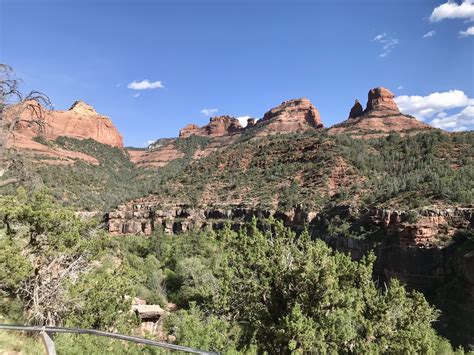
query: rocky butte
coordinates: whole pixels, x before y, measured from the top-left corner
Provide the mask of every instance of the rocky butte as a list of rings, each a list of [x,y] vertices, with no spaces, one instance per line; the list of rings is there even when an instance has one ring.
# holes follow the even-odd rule
[[[265,135],[279,132],[280,133],[287,133],[305,130],[309,128],[322,128],[323,124],[318,111],[310,101],[308,98],[301,98],[290,100],[284,102],[277,107],[266,112],[260,124],[266,124]]]
[[[364,111],[358,99],[351,109],[347,120],[335,125],[329,129],[329,134],[336,134],[345,133],[350,134],[354,137],[367,138],[373,138],[393,132],[397,132],[403,135],[407,133],[433,129],[432,127],[420,121],[413,117],[401,113],[394,99],[394,95],[387,88],[379,87],[370,90],[368,93],[368,98],[365,110]]]
[[[52,141],[61,136],[83,139],[92,139],[101,143],[121,148],[123,147],[123,139],[110,118],[96,112],[94,108],[83,101],[76,101],[68,111],[47,110],[36,102],[13,106],[7,109],[4,116],[5,121],[17,121],[7,140],[7,147],[13,149],[36,155],[40,160],[42,156],[46,158],[43,162],[49,164],[70,164],[76,159],[84,160],[90,163],[97,163],[97,159],[78,152],[71,152],[40,143],[37,137],[41,137],[44,141]]]

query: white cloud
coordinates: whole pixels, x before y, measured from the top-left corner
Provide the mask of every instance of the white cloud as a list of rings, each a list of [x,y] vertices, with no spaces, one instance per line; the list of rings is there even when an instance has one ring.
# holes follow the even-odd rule
[[[219,111],[218,108],[205,108],[200,111],[200,112],[206,116],[211,116],[218,112]]]
[[[250,116],[241,116],[237,117],[237,120],[239,120],[239,124],[240,123],[242,127],[246,127],[247,125],[247,120],[252,117]]]
[[[474,36],[474,26],[469,27],[466,31],[460,31],[459,33],[461,37]]]
[[[426,96],[420,96],[414,95],[412,96],[404,95],[396,97],[395,100],[400,109],[403,113],[410,114],[422,120],[427,121],[432,125],[439,128],[451,130],[474,129],[474,98],[469,98],[462,90],[452,90],[444,92],[438,92],[432,93]],[[448,110],[454,109],[462,110],[454,114],[448,114]]]
[[[140,95],[140,93],[136,93],[131,96],[134,98],[138,98]]]
[[[461,112],[449,116],[441,117],[433,119],[430,123],[435,127],[448,130],[459,131],[463,131],[471,129],[474,129],[474,106],[466,106]]]
[[[449,0],[445,3],[444,3],[433,9],[432,13],[429,19],[432,22],[438,22],[445,19],[464,19],[474,21],[474,0],[463,0],[461,4],[451,0]]]
[[[380,43],[382,46],[382,53],[378,56],[382,57],[386,57],[399,42],[399,39],[388,36],[385,32],[381,34],[379,34],[371,40]]]
[[[399,90],[401,90],[405,88],[401,85],[400,85],[396,88]]]
[[[164,87],[161,81],[156,81],[152,82],[147,79],[141,81],[140,82],[134,81],[128,84],[127,86],[129,89],[138,90],[155,89],[164,88]]]
[[[435,115],[451,109],[465,107],[470,105],[474,105],[474,99],[470,98],[461,90],[451,90],[444,92],[438,92],[432,93],[426,96],[420,96],[412,95],[414,96],[403,95],[396,97],[395,100],[401,111],[405,113],[410,114],[422,119],[430,118]]]
[[[436,31],[434,30],[432,30],[423,35],[423,38],[428,38],[433,37],[436,33]]]

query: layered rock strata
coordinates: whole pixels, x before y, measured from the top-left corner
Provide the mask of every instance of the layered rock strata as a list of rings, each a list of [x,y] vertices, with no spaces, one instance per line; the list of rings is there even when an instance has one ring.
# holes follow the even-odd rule
[[[44,159],[47,164],[69,164],[78,159],[94,164],[98,163],[96,159],[83,153],[68,151],[42,143],[35,138],[39,137],[44,141],[52,141],[61,136],[83,139],[93,139],[101,143],[120,148],[124,147],[122,137],[114,125],[111,119],[96,112],[93,107],[82,101],[76,101],[68,111],[49,111],[36,102],[29,102],[9,107],[3,112],[2,119],[13,126],[11,132],[7,138],[6,148],[20,150]]]

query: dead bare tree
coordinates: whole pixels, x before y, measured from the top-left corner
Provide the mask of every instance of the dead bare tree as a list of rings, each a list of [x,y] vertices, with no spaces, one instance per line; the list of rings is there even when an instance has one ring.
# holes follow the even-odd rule
[[[44,94],[38,91],[32,91],[25,95],[21,93],[20,88],[21,80],[15,77],[13,69],[9,65],[0,63],[0,188],[30,178],[31,174],[16,153],[8,148],[8,142],[14,139],[14,132],[23,121],[29,124],[37,125],[39,132],[44,132],[46,124],[46,116],[52,107],[50,99]],[[14,173],[9,177],[3,180],[2,178],[9,171]],[[30,113],[25,119],[24,112]]]
[[[65,286],[65,281],[72,282],[76,282],[80,274],[90,271],[92,268],[85,253],[78,255],[60,255],[46,265],[40,264],[46,261],[39,257],[35,261],[39,267],[35,275],[26,281],[19,291],[19,293],[25,302],[26,315],[29,323],[54,326],[60,324],[63,319],[65,314],[72,309],[77,301],[68,298]]]

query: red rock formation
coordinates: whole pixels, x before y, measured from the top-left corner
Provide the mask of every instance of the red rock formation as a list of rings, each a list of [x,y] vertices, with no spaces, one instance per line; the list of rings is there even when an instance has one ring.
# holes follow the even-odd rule
[[[227,115],[223,116],[212,117],[208,125],[204,127],[208,135],[212,137],[215,136],[222,136],[227,134],[239,132],[242,128],[238,119]]]
[[[192,135],[214,137],[218,137],[223,136],[241,131],[243,128],[240,123],[236,118],[226,115],[220,116],[211,117],[208,125],[202,127],[192,124],[187,125],[187,126],[180,130],[179,135],[180,138],[186,138]]]
[[[289,124],[296,123],[303,124],[305,123],[310,126],[315,128],[319,128],[323,126],[318,111],[307,98],[300,98],[286,101],[266,113],[261,121],[267,121],[271,120]]]
[[[83,153],[68,151],[39,143],[33,139],[38,136],[48,141],[53,140],[60,136],[64,136],[82,139],[90,138],[102,143],[117,147],[123,147],[122,138],[110,118],[99,114],[89,105],[82,101],[76,101],[68,111],[48,111],[36,102],[16,105],[10,107],[5,110],[3,118],[9,123],[18,120],[7,140],[7,148],[19,150],[34,154],[39,161],[43,157],[46,164],[68,164],[73,163],[75,159],[80,159],[94,164],[98,163],[96,159]],[[41,121],[40,125],[35,122]]]
[[[432,127],[420,121],[413,117],[402,114],[394,100],[394,96],[389,90],[382,87],[378,87],[370,90],[368,94],[368,100],[366,109],[361,113],[362,107],[358,101],[354,105],[347,120],[335,125],[329,129],[328,133],[333,135],[344,133],[349,134],[357,138],[373,138],[387,135],[393,132],[397,132],[403,134],[417,132],[432,129]]]
[[[358,100],[355,100],[355,104],[354,105],[351,109],[349,116],[349,118],[356,118],[362,115],[364,110],[362,106]]]
[[[370,90],[368,94],[368,100],[366,110],[367,112],[372,110],[381,111],[390,111],[399,112],[398,107],[394,100],[394,94],[387,89],[382,87],[378,87]]]
[[[7,120],[13,120],[16,113],[20,113],[21,121],[15,128],[13,135],[33,138],[39,135],[43,136],[46,140],[53,140],[60,136],[64,136],[82,139],[90,138],[104,144],[119,147],[123,147],[123,140],[110,118],[99,114],[89,105],[82,101],[76,101],[68,111],[47,111],[38,104],[34,104],[33,108],[22,109],[18,106],[14,106],[8,109],[5,116]],[[42,111],[44,120],[44,129],[33,123],[35,117],[34,110]]]
[[[182,138],[186,138],[192,135],[202,135],[200,129],[200,127],[194,124],[189,124],[183,128],[179,131],[179,137]]]

